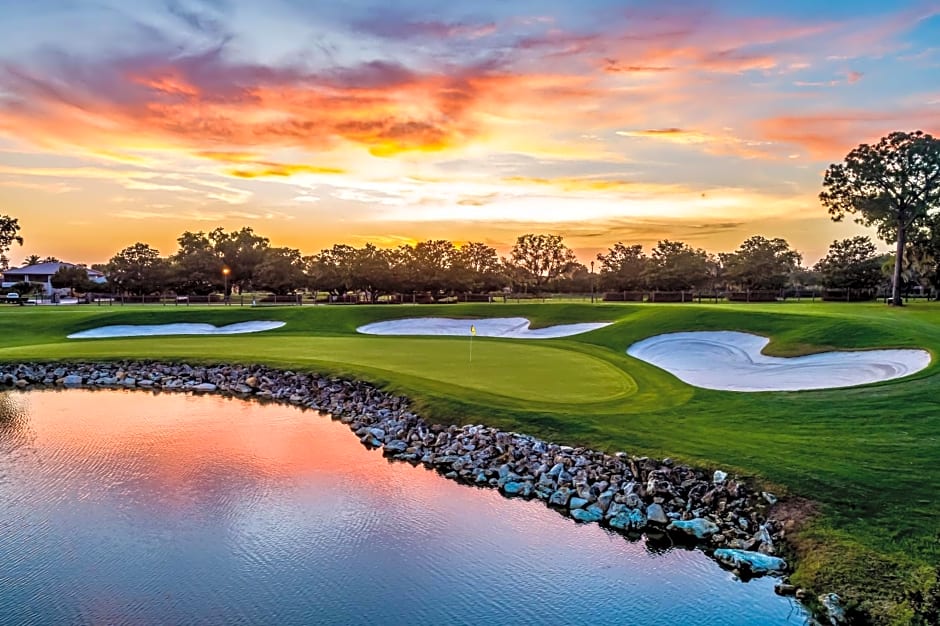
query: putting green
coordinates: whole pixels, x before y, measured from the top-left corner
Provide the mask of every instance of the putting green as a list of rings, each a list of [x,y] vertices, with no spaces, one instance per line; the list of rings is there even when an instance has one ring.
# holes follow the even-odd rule
[[[469,338],[300,337],[260,336],[239,336],[237,343],[229,336],[194,336],[76,340],[0,350],[1,359],[94,359],[99,358],[190,359],[195,355],[204,360],[257,361],[260,355],[265,362],[315,365],[321,363],[340,364],[423,379],[519,400],[558,404],[578,404],[607,402],[627,397],[636,391],[637,385],[630,375],[605,360],[583,353],[529,342],[474,339],[471,356]]]

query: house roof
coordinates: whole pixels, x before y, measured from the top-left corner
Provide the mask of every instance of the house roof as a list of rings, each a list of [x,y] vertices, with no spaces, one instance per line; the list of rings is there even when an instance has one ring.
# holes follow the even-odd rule
[[[54,275],[61,267],[75,267],[75,264],[62,262],[47,262],[3,271],[4,276],[33,275]],[[96,270],[85,268],[90,277],[97,277],[104,275]]]

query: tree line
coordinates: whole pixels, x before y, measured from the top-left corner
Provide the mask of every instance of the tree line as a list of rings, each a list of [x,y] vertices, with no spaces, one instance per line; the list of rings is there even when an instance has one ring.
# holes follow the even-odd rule
[[[887,255],[879,255],[868,236],[834,241],[825,257],[812,268],[801,267],[802,255],[781,238],[749,237],[733,252],[712,254],[683,242],[662,239],[647,254],[641,245],[619,242],[596,256],[597,264],[583,265],[559,235],[529,233],[518,237],[508,256],[500,257],[495,248],[477,241],[459,245],[447,240],[430,240],[386,250],[369,243],[359,247],[339,243],[307,257],[294,248],[276,246],[248,226],[234,231],[185,232],[177,239],[178,249],[168,257],[142,241],[120,250],[106,264],[92,266],[108,276],[108,286],[89,284],[84,268],[64,266],[53,279],[54,286],[81,291],[109,291],[134,295],[173,293],[184,295],[263,291],[283,295],[309,290],[326,291],[338,296],[354,291],[374,300],[388,293],[427,293],[436,296],[509,290],[518,293],[613,291],[775,291],[820,285],[826,288],[868,290],[884,285]],[[932,267],[928,275],[935,279],[937,255],[916,257],[918,268]]]
[[[579,262],[558,234],[526,234],[518,237],[508,257],[500,257],[494,248],[478,241],[459,246],[447,240],[432,240],[385,250],[370,244],[358,248],[341,243],[307,257],[294,248],[276,247],[248,226],[235,231],[185,232],[177,239],[178,250],[168,257],[141,241],[118,252],[106,265],[94,267],[108,276],[112,290],[139,295],[171,291],[180,294],[204,295],[222,290],[264,290],[284,295],[301,289],[325,290],[338,294],[356,291],[369,293],[373,300],[383,293],[470,293],[509,288],[514,291],[585,291],[599,288],[619,291],[650,290],[779,290],[789,286],[821,285],[833,289],[872,289],[883,283],[883,268],[890,268],[892,304],[902,304],[901,292],[913,285],[940,289],[940,140],[920,131],[891,133],[874,145],[862,144],[825,172],[820,200],[835,222],[853,214],[857,222],[876,228],[880,238],[895,246],[895,255],[877,255],[875,244],[866,236],[833,241],[827,255],[811,269],[801,267],[802,256],[783,239],[754,236],[746,239],[736,251],[714,255],[680,241],[660,240],[647,256],[642,247],[619,242],[596,258],[600,265],[598,274]],[[17,219],[2,214],[0,218],[0,270],[7,267],[7,252],[14,243],[23,244]],[[53,284],[88,290],[83,272],[64,268]]]

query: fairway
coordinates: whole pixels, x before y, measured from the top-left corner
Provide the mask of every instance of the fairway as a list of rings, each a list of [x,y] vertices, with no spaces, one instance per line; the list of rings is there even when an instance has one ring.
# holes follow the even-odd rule
[[[431,306],[292,307],[257,309],[234,307],[135,307],[9,308],[0,310],[0,361],[125,358],[254,363],[361,378],[408,396],[417,410],[432,421],[486,424],[572,445],[658,457],[668,456],[702,466],[740,472],[778,492],[812,500],[819,514],[801,532],[790,535],[799,558],[793,582],[821,592],[836,589],[851,602],[887,621],[909,610],[908,594],[928,593],[940,559],[937,525],[940,512],[940,401],[937,397],[940,344],[940,304],[922,302],[899,310],[876,304],[791,303],[740,305],[595,305],[558,303]],[[626,355],[627,347],[638,341],[662,333],[735,330],[770,337],[763,355],[794,356],[846,349],[923,348],[932,354],[932,364],[911,376],[855,388],[793,392],[740,393],[695,388],[660,369]],[[422,315],[474,319],[484,317],[527,317],[535,328],[568,323],[613,322],[610,326],[582,335],[539,342],[476,337],[470,362],[470,337],[386,337],[357,335],[356,328],[367,323]],[[69,340],[67,334],[109,324],[203,323],[220,325],[259,320],[284,320],[284,327],[251,335]]]

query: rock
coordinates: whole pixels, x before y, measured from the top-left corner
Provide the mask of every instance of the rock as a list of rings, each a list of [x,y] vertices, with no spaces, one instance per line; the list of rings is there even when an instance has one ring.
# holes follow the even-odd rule
[[[244,384],[251,388],[255,388],[259,387],[259,382],[257,376],[250,376],[244,380]]]
[[[847,617],[840,596],[834,593],[823,594],[818,597],[819,603],[825,608],[827,617],[829,622],[832,626],[837,626],[847,623]]]
[[[510,481],[503,484],[502,487],[503,492],[508,495],[518,495],[522,492],[524,488],[524,484],[519,482]]]
[[[205,392],[213,392],[217,390],[217,385],[210,383],[201,383],[196,385],[192,388],[194,391]],[[128,378],[125,378],[124,384],[127,384]]]
[[[755,575],[771,573],[780,573],[786,571],[786,562],[781,558],[762,554],[758,552],[725,548],[715,550],[714,555],[715,559],[727,566],[744,570]]]
[[[643,503],[641,498],[635,493],[631,493],[626,496],[624,500],[624,504],[629,508],[637,508],[641,507]]]
[[[557,477],[564,471],[565,467],[563,463],[559,462],[554,464],[552,468],[548,472],[549,476]]]
[[[776,504],[778,500],[774,494],[767,492],[762,492],[761,494],[765,501],[772,506]]]
[[[627,510],[627,506],[625,504],[617,502],[612,502],[608,507],[606,511],[605,516],[609,519],[614,517]]]
[[[719,532],[719,527],[709,520],[702,518],[695,518],[687,521],[679,520],[673,521],[668,525],[667,530],[678,530],[683,532],[688,535],[693,536],[699,539],[705,539]]]
[[[796,586],[790,584],[782,583],[777,583],[774,588],[775,594],[783,596],[795,596],[797,590]]]
[[[80,375],[71,374],[73,375],[68,375],[62,378],[62,384],[68,386],[77,386],[82,385],[83,380]]]
[[[726,472],[719,470],[715,470],[713,477],[713,483],[717,485],[719,484],[723,484],[726,480],[728,476]]]
[[[370,431],[371,435],[377,439],[382,440],[385,438],[386,434],[385,430],[375,427],[377,428],[371,428]]]
[[[627,509],[610,520],[609,523],[612,527],[622,530],[641,530],[646,526],[647,520],[646,515],[639,509]]]
[[[606,512],[612,502],[615,494],[612,490],[606,490],[598,495],[597,500],[597,504]]]
[[[569,508],[572,510],[580,509],[587,505],[589,501],[587,499],[579,497],[572,497],[569,502]]]
[[[647,516],[641,509],[637,508],[635,509],[630,509],[628,513],[630,525],[630,529],[635,530],[641,530],[647,526]]]
[[[549,498],[549,504],[562,507],[567,507],[569,499],[571,495],[571,490],[566,487],[562,487],[553,492]]]
[[[408,449],[408,444],[401,440],[396,439],[390,441],[384,445],[383,453],[387,455],[404,453]]]
[[[582,522],[599,522],[603,517],[603,513],[594,508],[585,509],[579,508],[571,510],[571,516],[575,519]]]
[[[649,522],[660,524],[665,524],[669,523],[669,519],[666,514],[662,506],[659,504],[653,503],[647,508],[646,515]]]

